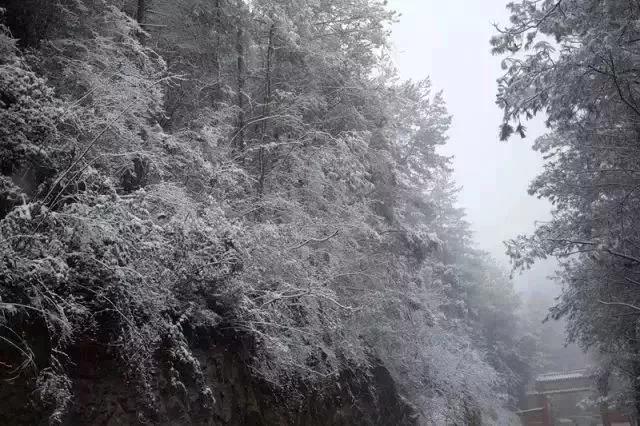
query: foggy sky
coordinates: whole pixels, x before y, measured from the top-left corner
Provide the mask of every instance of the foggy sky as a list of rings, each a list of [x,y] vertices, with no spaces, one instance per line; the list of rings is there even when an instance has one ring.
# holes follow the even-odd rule
[[[393,57],[402,78],[421,79],[430,76],[434,90],[442,90],[453,119],[448,146],[442,152],[454,156],[455,179],[462,188],[458,203],[465,208],[479,247],[490,252],[501,263],[508,266],[508,259],[504,253],[503,240],[531,231],[535,220],[543,220],[549,217],[549,203],[527,195],[528,184],[541,169],[541,157],[530,148],[535,138],[545,131],[541,120],[526,123],[529,131],[526,140],[515,136],[508,142],[499,142],[498,129],[502,114],[495,102],[496,80],[501,74],[500,58],[491,55],[489,41],[494,32],[493,23],[508,23],[507,0],[391,0],[389,4],[391,8],[401,13],[400,20],[393,28]]]
[[[492,23],[508,23],[508,16],[505,6],[508,0],[390,0],[390,7],[403,14],[393,28],[393,57],[402,78],[421,79],[430,76],[434,90],[442,90],[453,119],[448,146],[442,151],[454,156],[455,180],[463,187],[459,197],[459,205],[465,208],[479,247],[490,252],[505,268],[510,268],[502,241],[533,230],[535,220],[547,220],[550,215],[550,203],[527,195],[528,183],[542,170],[541,156],[530,148],[534,139],[544,133],[545,129],[541,119],[526,123],[528,130],[526,140],[515,136],[508,142],[499,142],[498,129],[503,114],[495,103],[496,81],[502,74],[500,63],[501,59],[490,54],[489,38],[495,33]],[[523,308],[540,305],[550,307],[561,291],[556,282],[548,279],[557,264],[553,259],[536,264],[530,271],[515,276],[514,285],[525,301]],[[589,363],[589,358],[582,355],[575,343],[564,347],[563,335],[564,321],[541,324],[546,314],[543,308],[537,315],[528,314],[543,331],[548,348],[556,359],[564,362],[562,368],[580,368]]]

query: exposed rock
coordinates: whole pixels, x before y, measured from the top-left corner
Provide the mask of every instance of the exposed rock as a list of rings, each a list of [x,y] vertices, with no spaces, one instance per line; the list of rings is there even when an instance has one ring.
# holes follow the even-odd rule
[[[74,352],[73,394],[72,408],[63,420],[63,425],[122,425],[143,424],[166,425],[303,425],[308,426],[345,425],[413,425],[417,416],[411,405],[399,395],[395,383],[388,370],[376,360],[368,371],[345,371],[340,376],[312,386],[304,382],[285,390],[276,388],[251,374],[242,351],[223,344],[198,351],[198,356],[214,403],[208,407],[202,401],[203,396],[187,379],[182,387],[173,386],[168,369],[160,373],[153,395],[141,395],[139,389],[120,374],[116,359],[110,359],[108,351],[95,346],[84,346]],[[48,416],[42,408],[28,383],[4,384],[0,389],[0,423],[6,425],[23,425],[46,424]]]

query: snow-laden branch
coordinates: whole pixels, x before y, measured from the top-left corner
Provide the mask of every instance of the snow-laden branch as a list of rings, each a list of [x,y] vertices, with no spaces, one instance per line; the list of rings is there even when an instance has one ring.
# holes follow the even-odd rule
[[[300,248],[310,243],[320,243],[325,242],[339,234],[339,230],[336,230],[335,232],[325,237],[318,239],[314,238],[310,238],[299,244],[288,249],[288,250],[292,250]]]

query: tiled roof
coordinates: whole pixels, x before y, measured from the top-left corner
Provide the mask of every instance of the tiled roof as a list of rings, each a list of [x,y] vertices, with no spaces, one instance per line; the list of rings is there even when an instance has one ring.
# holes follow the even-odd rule
[[[592,376],[584,369],[579,370],[575,370],[563,372],[555,372],[542,374],[536,377],[536,382],[547,382],[567,380],[574,379],[588,378]]]

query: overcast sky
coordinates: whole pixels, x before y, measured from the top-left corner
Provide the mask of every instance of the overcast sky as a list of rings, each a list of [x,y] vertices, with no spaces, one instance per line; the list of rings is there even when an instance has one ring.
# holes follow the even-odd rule
[[[529,124],[529,134],[526,139],[514,138],[507,143],[498,140],[498,128],[502,114],[495,104],[496,80],[501,74],[500,58],[491,55],[489,41],[494,31],[492,23],[507,23],[506,0],[390,0],[390,7],[401,13],[400,22],[393,27],[393,56],[402,78],[421,79],[430,76],[435,90],[442,90],[453,119],[449,145],[443,152],[454,155],[455,179],[463,187],[459,200],[462,207],[466,208],[479,247],[490,252],[502,263],[507,264],[502,241],[518,234],[528,232],[532,229],[534,221],[548,218],[549,204],[527,195],[528,184],[541,168],[540,155],[530,149],[533,139],[545,130],[540,120]]]

